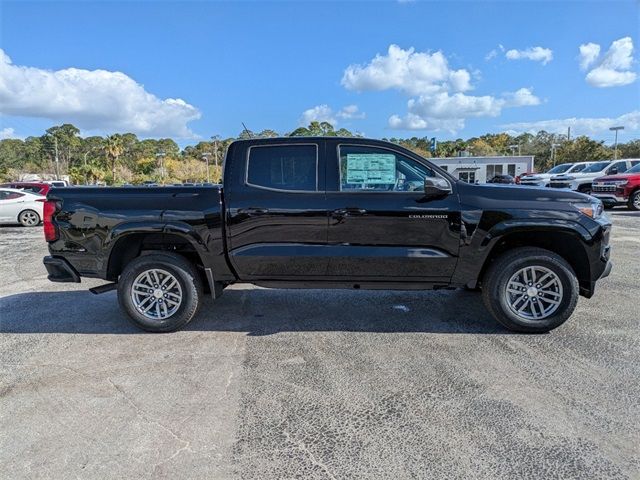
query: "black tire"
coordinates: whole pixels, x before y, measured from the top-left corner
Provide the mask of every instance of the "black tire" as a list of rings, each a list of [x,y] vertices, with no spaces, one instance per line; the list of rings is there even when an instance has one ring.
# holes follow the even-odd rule
[[[550,251],[541,248],[525,247],[507,251],[494,260],[484,275],[482,293],[485,306],[498,322],[512,331],[531,333],[543,333],[554,329],[563,324],[572,314],[577,304],[579,293],[579,284],[573,269],[562,257]],[[541,267],[550,271],[556,276],[562,288],[562,294],[560,302],[555,311],[545,318],[535,320],[524,318],[513,311],[509,303],[509,295],[506,291],[510,278],[523,268],[530,266]],[[532,300],[536,302],[538,297],[533,296]],[[525,292],[522,296],[527,304]]]
[[[171,332],[179,329],[191,321],[198,311],[203,298],[203,291],[202,282],[194,265],[182,256],[170,253],[155,253],[138,257],[128,264],[120,276],[118,283],[118,300],[121,307],[127,314],[133,324],[142,329],[151,332]],[[179,284],[181,299],[175,312],[165,318],[150,318],[137,308],[134,300],[132,290],[134,281],[142,274],[152,270],[157,270],[168,272]]]
[[[585,194],[590,195],[592,191],[592,189],[591,185],[583,185],[578,188],[578,192],[580,193],[584,193]]]
[[[628,205],[628,209],[636,211],[640,210],[640,189],[635,191],[629,196]]]
[[[30,209],[26,209],[21,212],[18,216],[18,220],[21,225],[25,227],[34,227],[40,224],[41,220],[40,215],[35,211]]]

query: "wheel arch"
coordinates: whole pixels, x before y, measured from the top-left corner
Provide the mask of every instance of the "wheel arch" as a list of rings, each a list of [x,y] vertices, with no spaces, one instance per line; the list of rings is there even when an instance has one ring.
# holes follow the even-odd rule
[[[115,281],[129,262],[138,256],[154,253],[171,252],[185,257],[197,267],[199,271],[204,271],[205,263],[200,249],[193,242],[189,236],[175,231],[166,232],[165,229],[151,229],[147,231],[131,231],[119,235],[117,239],[113,240],[113,245],[109,251],[106,273],[106,279]]]
[[[581,289],[589,290],[591,286],[591,268],[588,253],[578,232],[571,230],[547,229],[536,229],[534,230],[519,230],[506,233],[496,240],[484,261],[478,277],[478,283],[482,283],[483,277],[494,260],[507,251],[522,247],[536,247],[545,249],[557,254],[567,261],[575,273]]]

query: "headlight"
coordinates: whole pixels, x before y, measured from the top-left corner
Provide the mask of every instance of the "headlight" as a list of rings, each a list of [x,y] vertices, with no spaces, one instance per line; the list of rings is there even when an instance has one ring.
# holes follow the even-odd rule
[[[594,198],[591,202],[580,202],[572,203],[573,206],[582,213],[594,219],[598,218],[602,215],[604,210],[603,205],[601,201]]]
[[[567,181],[571,181],[575,180],[576,177],[572,176],[567,176],[560,179],[561,180]]]
[[[626,180],[616,180],[612,182],[614,185],[619,186],[623,186],[627,184],[628,182],[628,180],[624,179]]]

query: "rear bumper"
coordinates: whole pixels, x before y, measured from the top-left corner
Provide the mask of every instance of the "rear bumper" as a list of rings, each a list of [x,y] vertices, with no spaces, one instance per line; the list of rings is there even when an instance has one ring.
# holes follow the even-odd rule
[[[80,275],[66,259],[59,257],[48,256],[44,257],[43,262],[48,273],[48,280],[55,282],[63,282],[80,283]]]

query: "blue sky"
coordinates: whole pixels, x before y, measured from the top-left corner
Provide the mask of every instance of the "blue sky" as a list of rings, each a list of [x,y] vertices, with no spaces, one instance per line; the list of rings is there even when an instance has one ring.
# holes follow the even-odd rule
[[[340,126],[374,137],[437,136],[440,140],[503,131],[564,130],[571,124],[575,131],[610,141],[609,125],[622,122],[627,127],[620,140],[640,138],[639,5],[636,1],[440,2],[80,2],[1,2],[0,48],[4,51],[0,73],[0,132],[4,137],[38,135],[54,123],[73,122],[86,134],[133,131],[142,137],[171,136],[186,144],[218,133],[224,137],[238,134],[244,121],[255,132],[269,127],[282,133],[292,130],[308,119],[330,119]]]

